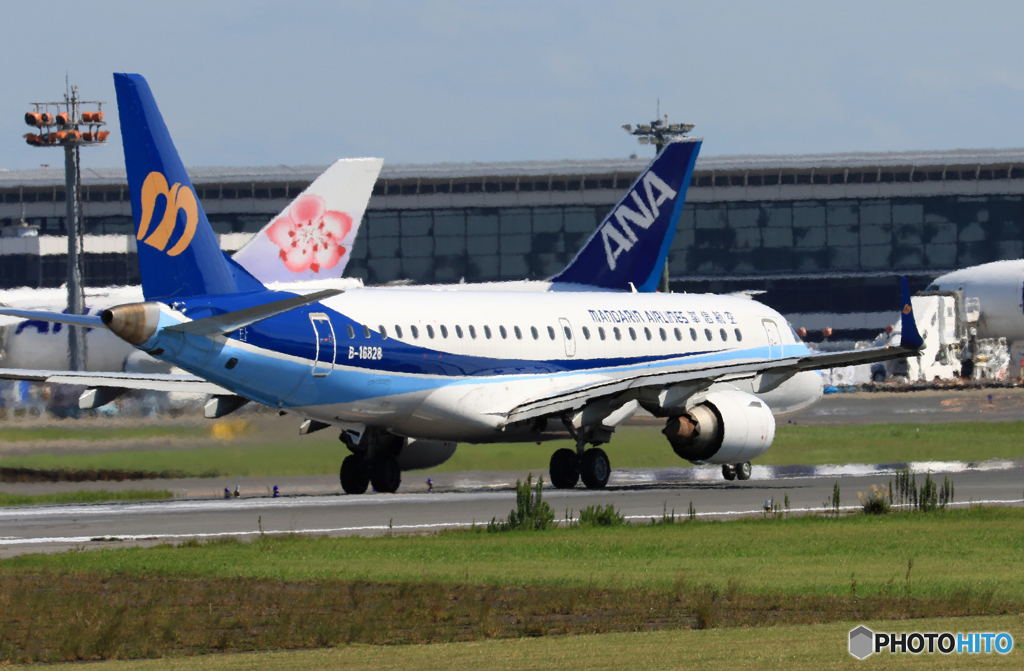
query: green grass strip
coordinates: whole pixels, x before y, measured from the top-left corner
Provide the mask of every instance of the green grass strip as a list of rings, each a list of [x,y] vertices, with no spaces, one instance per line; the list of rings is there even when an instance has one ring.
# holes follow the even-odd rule
[[[12,427],[0,429],[0,441],[7,442],[51,441],[81,440],[90,441],[125,440],[156,438],[200,438],[209,437],[210,432],[208,427],[194,426],[173,426],[155,425],[136,427],[77,426],[73,420],[65,420],[64,424],[50,425],[43,427]]]
[[[103,490],[93,491],[83,491],[79,491],[32,495],[9,494],[0,492],[0,507],[49,504],[88,503],[96,503],[116,501],[135,501],[168,499],[173,497],[173,493],[167,490],[134,490],[112,491]]]
[[[910,595],[923,598],[948,598],[958,593],[994,592],[1001,599],[1024,602],[1024,508],[972,508],[936,512],[831,518],[812,516],[783,519],[749,519],[729,522],[693,521],[661,526],[640,525],[489,534],[481,531],[452,532],[420,537],[357,537],[312,539],[267,536],[250,543],[190,544],[184,547],[124,548],[94,552],[22,556],[0,561],[0,576],[9,571],[39,571],[120,573],[147,572],[170,575],[262,578],[287,581],[358,580],[389,582],[430,580],[439,582],[507,585],[584,585],[668,589],[680,580],[747,592],[835,595]]]

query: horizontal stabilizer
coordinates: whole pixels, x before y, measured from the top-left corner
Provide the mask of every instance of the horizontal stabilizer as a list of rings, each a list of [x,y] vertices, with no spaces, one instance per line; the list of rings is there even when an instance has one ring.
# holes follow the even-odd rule
[[[182,323],[165,328],[166,331],[175,331],[187,334],[205,336],[225,334],[251,324],[321,300],[342,293],[342,290],[330,289],[295,297],[202,319]]]
[[[78,315],[54,312],[25,310],[6,308],[0,308],[0,315],[3,315],[27,319],[68,324],[93,328],[106,328],[99,316],[93,315]]]

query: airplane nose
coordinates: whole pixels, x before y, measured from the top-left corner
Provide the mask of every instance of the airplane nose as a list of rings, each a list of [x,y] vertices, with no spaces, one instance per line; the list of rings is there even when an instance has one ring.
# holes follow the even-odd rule
[[[133,345],[140,345],[150,339],[156,332],[159,321],[160,309],[158,303],[144,302],[117,306],[103,310],[100,316],[102,322],[110,330],[127,342]]]

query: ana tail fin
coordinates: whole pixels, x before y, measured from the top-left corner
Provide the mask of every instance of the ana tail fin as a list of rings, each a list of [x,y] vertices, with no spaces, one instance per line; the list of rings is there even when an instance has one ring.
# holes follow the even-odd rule
[[[173,298],[257,290],[263,287],[224,255],[177,152],[146,80],[141,75],[115,73],[114,77],[128,182],[130,191],[143,292],[146,300],[166,300]]]
[[[612,289],[627,289],[632,283],[639,292],[652,292],[656,290],[673,239],[702,140],[693,138],[682,138],[670,142],[639,177],[630,189],[608,215],[569,265],[550,280],[556,283],[572,283]]]
[[[383,162],[380,158],[340,159],[314,181],[305,191],[247,243],[232,256],[234,260],[264,284],[276,282],[286,283],[306,280],[340,278],[347,264],[364,213]],[[312,227],[320,232],[315,251],[292,249],[290,233],[301,227]]]

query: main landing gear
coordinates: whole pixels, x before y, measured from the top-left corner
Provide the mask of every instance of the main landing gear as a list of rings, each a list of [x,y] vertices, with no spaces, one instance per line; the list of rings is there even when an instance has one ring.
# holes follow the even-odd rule
[[[722,469],[723,477],[730,481],[738,479],[742,481],[750,480],[752,469],[750,461],[737,464],[723,464]]]
[[[397,459],[398,453],[401,449],[402,441],[399,437],[368,429],[356,443],[348,433],[343,431],[339,439],[354,452],[343,460],[340,471],[340,480],[342,488],[347,494],[361,494],[366,492],[370,483],[377,493],[395,493],[401,484],[401,472]]]
[[[581,478],[587,489],[602,489],[607,485],[611,472],[610,461],[605,451],[597,447],[585,449],[585,443],[580,443],[575,451],[567,448],[559,449],[553,454],[550,463],[549,472],[552,485],[560,489],[570,489],[575,487]]]

